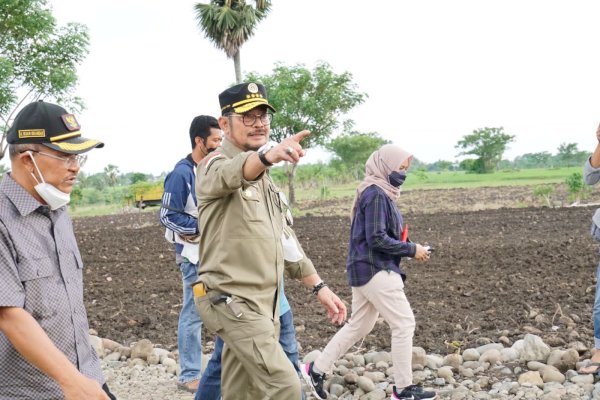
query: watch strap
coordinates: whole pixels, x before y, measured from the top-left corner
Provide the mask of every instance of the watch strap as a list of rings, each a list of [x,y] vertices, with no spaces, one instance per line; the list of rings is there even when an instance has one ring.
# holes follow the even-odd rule
[[[270,167],[274,165],[267,160],[265,155],[266,151],[260,150],[259,152],[258,150],[258,155],[259,159],[262,163],[264,165],[268,167]]]

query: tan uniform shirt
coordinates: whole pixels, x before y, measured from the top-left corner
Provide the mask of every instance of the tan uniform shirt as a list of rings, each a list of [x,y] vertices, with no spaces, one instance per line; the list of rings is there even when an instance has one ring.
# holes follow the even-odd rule
[[[220,148],[202,161],[198,167],[196,190],[199,211],[200,249],[200,261],[199,278],[209,289],[239,297],[245,300],[249,307],[261,314],[274,319],[279,317],[278,288],[282,287],[281,283],[284,269],[293,277],[303,277],[316,273],[314,266],[304,253],[298,242],[298,246],[304,257],[296,263],[284,262],[281,239],[284,226],[284,217],[287,207],[280,198],[278,189],[266,172],[253,181],[246,181],[243,176],[243,165],[253,151],[243,152],[225,138]]]

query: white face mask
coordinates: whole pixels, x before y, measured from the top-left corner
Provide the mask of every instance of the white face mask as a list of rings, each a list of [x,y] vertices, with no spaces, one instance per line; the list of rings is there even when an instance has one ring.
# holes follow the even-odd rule
[[[37,183],[37,184],[34,188],[36,191],[48,205],[52,209],[50,210],[55,210],[69,203],[70,199],[70,194],[61,191],[53,185],[45,182],[43,176],[40,171],[30,150],[28,153],[42,181],[43,182],[39,182],[35,175],[31,173],[32,176]]]

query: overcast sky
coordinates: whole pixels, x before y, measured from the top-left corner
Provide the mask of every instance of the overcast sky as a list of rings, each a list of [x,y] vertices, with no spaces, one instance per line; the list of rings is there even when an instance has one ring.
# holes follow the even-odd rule
[[[545,151],[555,154],[560,143],[577,143],[580,150],[594,150],[596,128],[600,119],[600,38],[597,19],[600,14],[600,2],[593,0],[580,1],[530,0],[431,0],[363,2],[347,0],[275,0],[272,11],[241,50],[242,71],[269,74],[277,61],[289,65],[300,63],[311,69],[321,60],[328,62],[336,73],[351,72],[359,90],[368,94],[368,100],[349,114],[361,132],[374,131],[413,153],[420,161],[457,160],[456,141],[482,127],[500,127],[517,138],[504,157],[511,159],[523,153]],[[108,163],[117,165],[122,172],[162,173],[190,151],[188,128],[194,115],[219,113],[218,93],[235,82],[233,62],[211,44],[197,28],[193,6],[198,1],[134,0],[105,1],[49,0],[59,23],[78,22],[88,25],[91,37],[90,53],[79,70],[80,83],[77,92],[85,101],[88,109],[77,116],[86,136],[103,140],[107,146],[91,153],[85,172],[100,172]],[[310,150],[306,162],[323,159],[323,152]]]

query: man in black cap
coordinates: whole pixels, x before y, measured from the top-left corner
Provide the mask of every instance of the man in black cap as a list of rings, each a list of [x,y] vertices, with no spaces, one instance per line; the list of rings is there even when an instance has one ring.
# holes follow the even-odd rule
[[[222,116],[218,120],[225,136],[221,147],[204,159],[198,168],[196,190],[199,212],[201,260],[198,280],[193,288],[197,309],[206,327],[220,336],[225,343],[222,355],[222,397],[227,400],[256,399],[274,399],[297,400],[301,398],[300,383],[294,367],[278,342],[280,306],[279,295],[282,285],[284,268],[293,277],[300,278],[305,286],[309,287],[326,309],[331,320],[340,324],[346,319],[346,306],[319,277],[312,263],[305,255],[292,229],[288,205],[268,174],[268,167],[281,161],[296,163],[305,154],[299,142],[310,133],[305,130],[273,146],[267,146],[272,115],[275,109],[269,104],[264,86],[251,82],[237,85],[226,90],[219,95]]]
[[[0,183],[0,396],[3,400],[30,399],[115,399],[106,386],[97,355],[89,340],[89,327],[83,301],[83,264],[66,207],[79,170],[86,160],[85,152],[97,147],[103,147],[103,143],[82,137],[79,125],[74,115],[57,105],[40,101],[29,104],[20,111],[8,133],[7,139],[12,170],[5,175]]]

